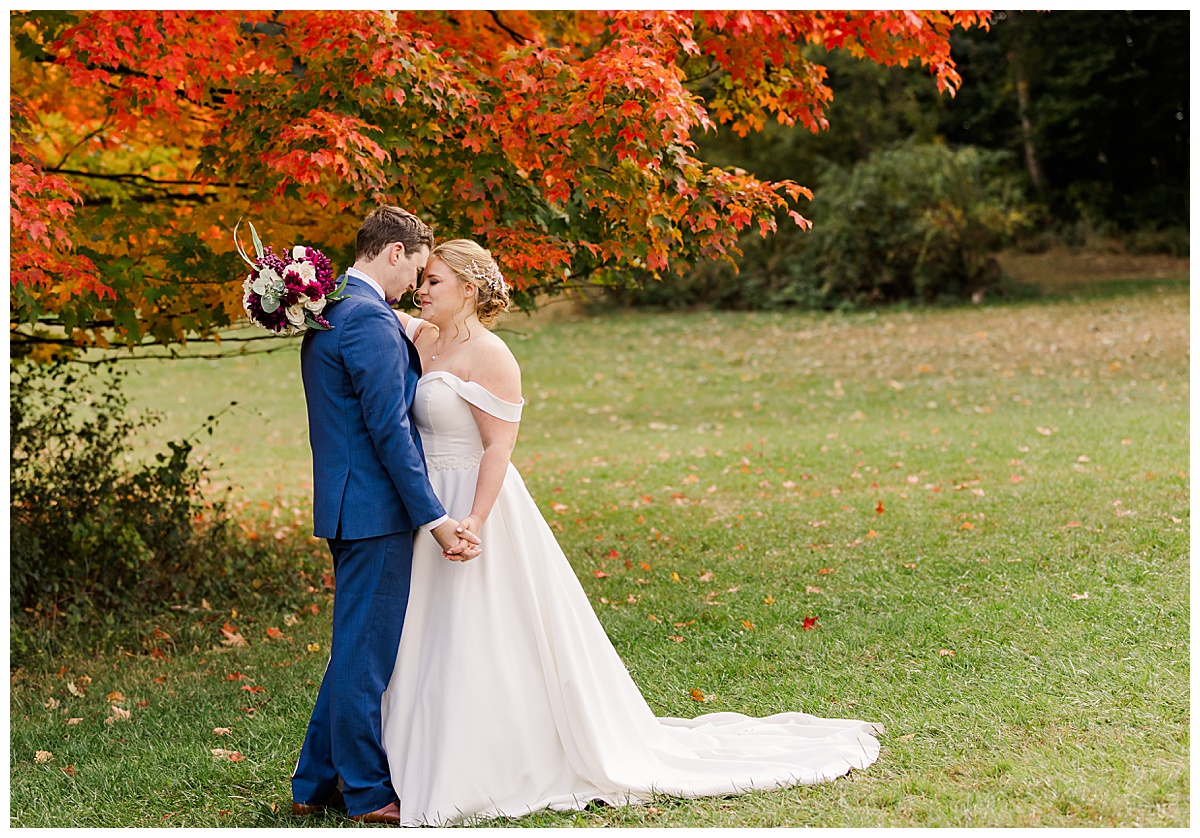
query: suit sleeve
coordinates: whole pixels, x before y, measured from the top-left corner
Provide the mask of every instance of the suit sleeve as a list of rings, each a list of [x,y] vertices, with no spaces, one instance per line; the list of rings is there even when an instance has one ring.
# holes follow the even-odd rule
[[[430,484],[422,456],[414,444],[409,409],[415,394],[416,383],[408,372],[408,347],[400,333],[398,322],[390,311],[380,306],[363,305],[363,313],[345,319],[338,327],[341,332],[340,350],[351,379],[352,386],[361,403],[367,428],[377,455],[390,477],[415,529],[446,515]]]

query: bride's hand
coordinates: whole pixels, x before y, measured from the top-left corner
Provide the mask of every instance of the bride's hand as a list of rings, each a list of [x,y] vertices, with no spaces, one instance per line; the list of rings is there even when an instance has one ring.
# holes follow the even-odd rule
[[[473,515],[468,515],[459,522],[459,535],[464,531],[469,532],[473,534],[478,535],[483,522]]]

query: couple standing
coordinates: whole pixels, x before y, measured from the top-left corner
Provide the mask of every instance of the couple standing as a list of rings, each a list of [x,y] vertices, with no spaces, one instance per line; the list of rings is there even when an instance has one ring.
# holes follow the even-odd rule
[[[336,575],[331,654],[292,781],[294,815],[317,814],[327,807],[343,807],[355,820],[410,825],[438,825],[552,809],[581,809],[596,799],[615,805],[648,801],[655,793],[696,798],[826,781],[875,762],[879,752],[875,724],[789,712],[758,719],[727,711],[686,720],[655,717],[614,650],[576,577],[510,459],[523,406],[518,365],[504,342],[484,328],[508,306],[508,288],[489,252],[465,239],[434,246],[430,228],[405,211],[385,206],[370,213],[358,232],[355,265],[347,271],[347,299],[326,310],[332,330],[306,332],[300,356],[314,457],[315,535],[328,539]],[[418,292],[423,318],[394,313],[386,303],[415,286],[423,270]]]

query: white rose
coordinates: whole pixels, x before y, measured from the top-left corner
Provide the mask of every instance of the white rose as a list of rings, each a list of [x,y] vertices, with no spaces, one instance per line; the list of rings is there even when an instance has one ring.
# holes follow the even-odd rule
[[[303,327],[305,319],[305,310],[304,305],[297,303],[285,309],[286,318],[291,325],[298,327]]]
[[[317,275],[316,268],[310,263],[304,262],[302,263],[294,263],[288,266],[288,271],[296,273],[305,283],[312,283],[316,281]]]
[[[326,303],[326,299],[322,297],[315,300],[308,299],[303,303],[304,308],[315,314],[321,313]]]
[[[307,248],[306,246],[298,245],[293,248],[292,257],[295,260],[304,260],[307,258],[306,254]]]

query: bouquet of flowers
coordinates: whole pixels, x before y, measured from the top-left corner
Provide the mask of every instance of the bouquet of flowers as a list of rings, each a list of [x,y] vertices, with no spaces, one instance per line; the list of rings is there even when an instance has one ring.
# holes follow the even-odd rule
[[[244,284],[243,306],[250,320],[258,326],[279,335],[292,336],[309,329],[326,330],[332,328],[322,315],[327,304],[344,299],[345,278],[335,289],[331,261],[317,249],[300,245],[293,248],[287,260],[274,254],[269,246],[264,248],[252,222],[250,228],[257,258],[252,261],[239,242],[235,224],[234,241],[238,253],[252,269]]]

